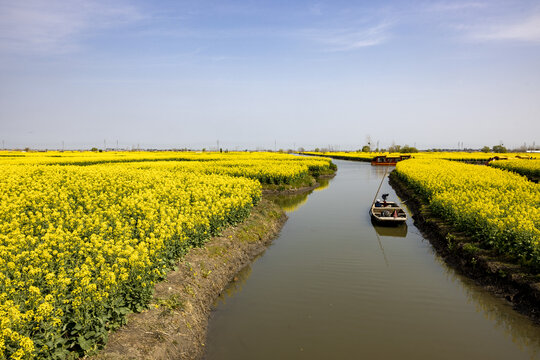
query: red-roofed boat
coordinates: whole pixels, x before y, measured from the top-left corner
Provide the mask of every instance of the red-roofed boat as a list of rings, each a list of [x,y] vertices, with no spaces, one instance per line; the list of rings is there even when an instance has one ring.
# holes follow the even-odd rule
[[[377,156],[372,159],[371,164],[371,165],[380,166],[394,166],[400,161],[406,160],[411,158],[411,155],[389,156],[381,155],[383,156]]]

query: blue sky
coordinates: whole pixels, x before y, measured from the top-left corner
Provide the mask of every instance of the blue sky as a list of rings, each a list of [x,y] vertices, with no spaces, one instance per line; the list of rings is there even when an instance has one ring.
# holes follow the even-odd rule
[[[369,137],[382,148],[393,143],[428,148],[480,147],[502,143],[509,147],[540,144],[540,3],[536,1],[264,1],[56,1],[0,1],[0,138],[7,147],[57,148],[84,148],[108,146],[166,148],[171,147],[212,148],[218,139],[222,147],[232,149],[333,147],[337,149],[359,149]]]

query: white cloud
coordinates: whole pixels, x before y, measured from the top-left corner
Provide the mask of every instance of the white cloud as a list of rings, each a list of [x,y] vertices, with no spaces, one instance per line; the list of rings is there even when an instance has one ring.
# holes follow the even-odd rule
[[[483,8],[487,7],[487,4],[483,2],[457,2],[451,1],[453,2],[441,2],[429,5],[426,9],[427,11],[438,12],[451,12]]]
[[[467,39],[477,41],[508,41],[531,42],[540,43],[540,14],[535,14],[518,22],[507,24],[487,24],[461,27],[465,30]]]
[[[28,53],[45,54],[70,52],[78,48],[82,37],[92,31],[132,22],[142,18],[141,14],[135,7],[115,3],[111,5],[105,1],[97,0],[93,1],[81,0],[70,1],[54,0],[45,1],[37,0],[19,1],[0,1],[0,51],[4,53]]]
[[[308,37],[316,41],[326,45],[326,51],[333,52],[350,51],[365,47],[376,46],[386,41],[389,37],[388,30],[390,27],[390,23],[383,23],[363,29],[344,28],[340,29],[320,30],[313,30],[307,31]]]

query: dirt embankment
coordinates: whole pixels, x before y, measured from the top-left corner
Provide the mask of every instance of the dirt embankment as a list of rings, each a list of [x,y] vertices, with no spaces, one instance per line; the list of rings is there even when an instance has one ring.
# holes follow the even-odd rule
[[[147,311],[129,315],[127,325],[110,335],[107,345],[94,359],[195,359],[203,357],[208,318],[215,300],[230,281],[234,281],[235,275],[258,255],[264,251],[272,240],[279,232],[286,219],[285,213],[275,204],[267,200],[263,200],[253,209],[251,214],[243,223],[225,230],[221,236],[214,237],[201,248],[193,248],[178,264],[178,269],[168,274],[166,280],[156,285],[153,303]]]
[[[515,310],[528,316],[536,323],[540,324],[540,275],[531,273],[529,269],[519,265],[511,259],[493,250],[483,248],[481,244],[476,242],[444,221],[433,214],[428,204],[403,182],[399,178],[393,171],[390,175],[390,183],[396,192],[405,202],[413,214],[414,223],[419,228],[434,247],[439,255],[450,265],[465,275],[471,278],[497,296],[504,298],[511,303]]]

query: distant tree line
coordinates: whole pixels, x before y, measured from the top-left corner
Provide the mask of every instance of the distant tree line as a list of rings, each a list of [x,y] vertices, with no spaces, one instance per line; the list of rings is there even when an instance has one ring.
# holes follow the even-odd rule
[[[488,146],[484,146],[481,150],[483,152],[504,153],[508,152],[507,148],[500,144],[501,145],[496,145],[491,148],[491,150]]]
[[[381,149],[377,148],[372,151],[379,152],[385,152],[387,151],[391,153],[414,153],[418,152],[418,148],[407,145],[402,146],[400,145],[392,144],[388,149],[381,148]],[[368,145],[364,145],[361,150],[357,150],[360,152],[371,152],[372,150],[370,146]]]

